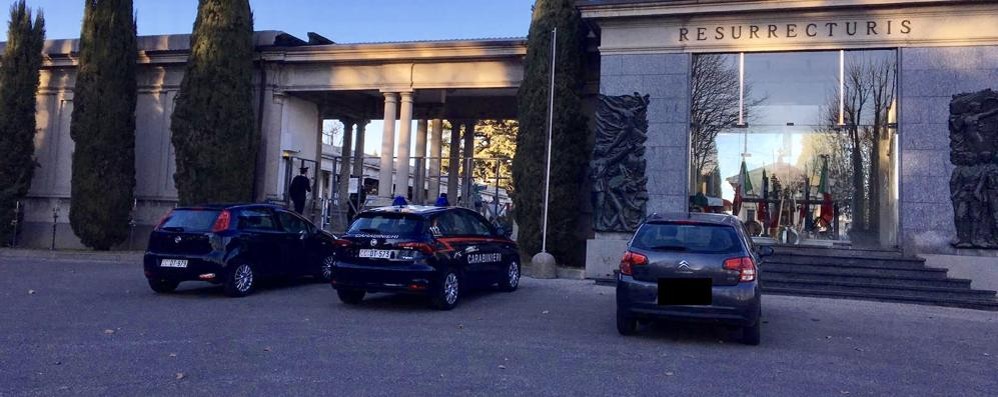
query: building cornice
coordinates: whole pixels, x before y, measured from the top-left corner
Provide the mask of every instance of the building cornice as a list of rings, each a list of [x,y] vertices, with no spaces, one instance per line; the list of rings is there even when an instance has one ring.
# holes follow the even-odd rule
[[[377,61],[395,62],[429,60],[433,61],[466,59],[471,60],[490,60],[508,58],[522,59],[526,54],[526,40],[520,39],[511,40],[484,40],[390,43],[317,45],[294,47],[264,47],[257,49],[254,59],[272,62],[299,63],[318,62],[351,63],[363,63]],[[140,65],[154,65],[185,64],[189,56],[189,50],[140,50],[136,61]],[[48,68],[77,67],[78,59],[78,52],[46,53],[43,59],[43,67]]]
[[[690,0],[686,1],[654,2],[649,1],[619,2],[581,2],[578,7],[584,19],[621,18],[731,13],[789,11],[798,11],[818,9],[826,10],[852,8],[857,9],[891,7],[907,7],[925,5],[948,5],[956,3],[983,3],[987,1],[979,0],[816,0],[770,0],[724,1]]]
[[[260,52],[261,59],[268,61],[293,62],[338,62],[407,61],[454,59],[478,59],[521,58],[526,55],[526,40],[515,40],[454,41],[444,42],[386,43],[366,44],[339,44],[265,49]]]

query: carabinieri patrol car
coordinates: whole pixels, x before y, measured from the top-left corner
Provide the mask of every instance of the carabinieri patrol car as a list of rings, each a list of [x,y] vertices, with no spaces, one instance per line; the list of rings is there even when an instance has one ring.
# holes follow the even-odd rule
[[[358,215],[347,232],[338,241],[338,249],[330,280],[341,301],[347,304],[359,304],[367,292],[396,292],[429,296],[432,306],[442,310],[449,310],[456,306],[461,296],[468,288],[497,286],[500,290],[510,292],[518,287],[521,271],[517,245],[507,237],[506,232],[494,226],[478,213],[464,208],[455,207],[393,206],[365,211]]]

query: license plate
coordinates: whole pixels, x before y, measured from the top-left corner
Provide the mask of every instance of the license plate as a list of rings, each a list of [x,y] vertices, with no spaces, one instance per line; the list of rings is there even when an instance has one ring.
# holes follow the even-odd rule
[[[712,305],[712,279],[659,279],[658,284],[658,305]]]
[[[385,259],[391,259],[393,251],[391,250],[364,249],[363,249],[361,249],[358,254],[358,257],[362,258]]]
[[[186,268],[188,264],[188,260],[176,259],[163,259],[161,262],[161,267],[180,268]]]

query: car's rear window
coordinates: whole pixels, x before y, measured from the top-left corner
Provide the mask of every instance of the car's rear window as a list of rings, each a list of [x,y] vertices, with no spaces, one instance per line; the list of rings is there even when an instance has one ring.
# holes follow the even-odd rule
[[[188,231],[210,231],[220,212],[219,210],[214,210],[176,209],[172,211],[160,226],[161,229],[169,230]]]
[[[410,236],[418,234],[422,231],[422,218],[411,214],[389,213],[376,213],[372,214],[361,214],[353,223],[347,233],[353,235],[363,234],[380,235],[397,235]]]
[[[731,226],[691,223],[646,223],[638,230],[632,242],[632,247],[648,250],[667,251],[677,251],[699,253],[716,253],[721,254],[741,252],[743,249],[736,231]]]

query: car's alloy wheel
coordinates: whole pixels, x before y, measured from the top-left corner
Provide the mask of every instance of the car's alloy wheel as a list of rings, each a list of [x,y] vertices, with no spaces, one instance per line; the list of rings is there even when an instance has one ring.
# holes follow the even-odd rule
[[[246,296],[251,293],[255,284],[255,275],[252,266],[248,264],[240,264],[231,272],[225,286],[225,291],[227,295],[238,297]]]
[[[449,310],[455,307],[460,297],[461,286],[460,285],[460,277],[453,271],[447,271],[443,277],[440,286],[433,299],[433,304],[437,309],[444,310]]]
[[[459,290],[459,283],[456,274],[450,272],[446,277],[444,283],[444,297],[447,304],[451,305],[455,304],[458,298]]]
[[[335,257],[331,255],[324,258],[320,267],[319,273],[317,274],[320,279],[324,281],[329,281],[332,277],[332,272],[333,266],[335,262]]]
[[[520,278],[521,277],[519,264],[515,261],[511,261],[499,282],[499,286],[500,290],[510,292],[516,290],[518,286]]]

